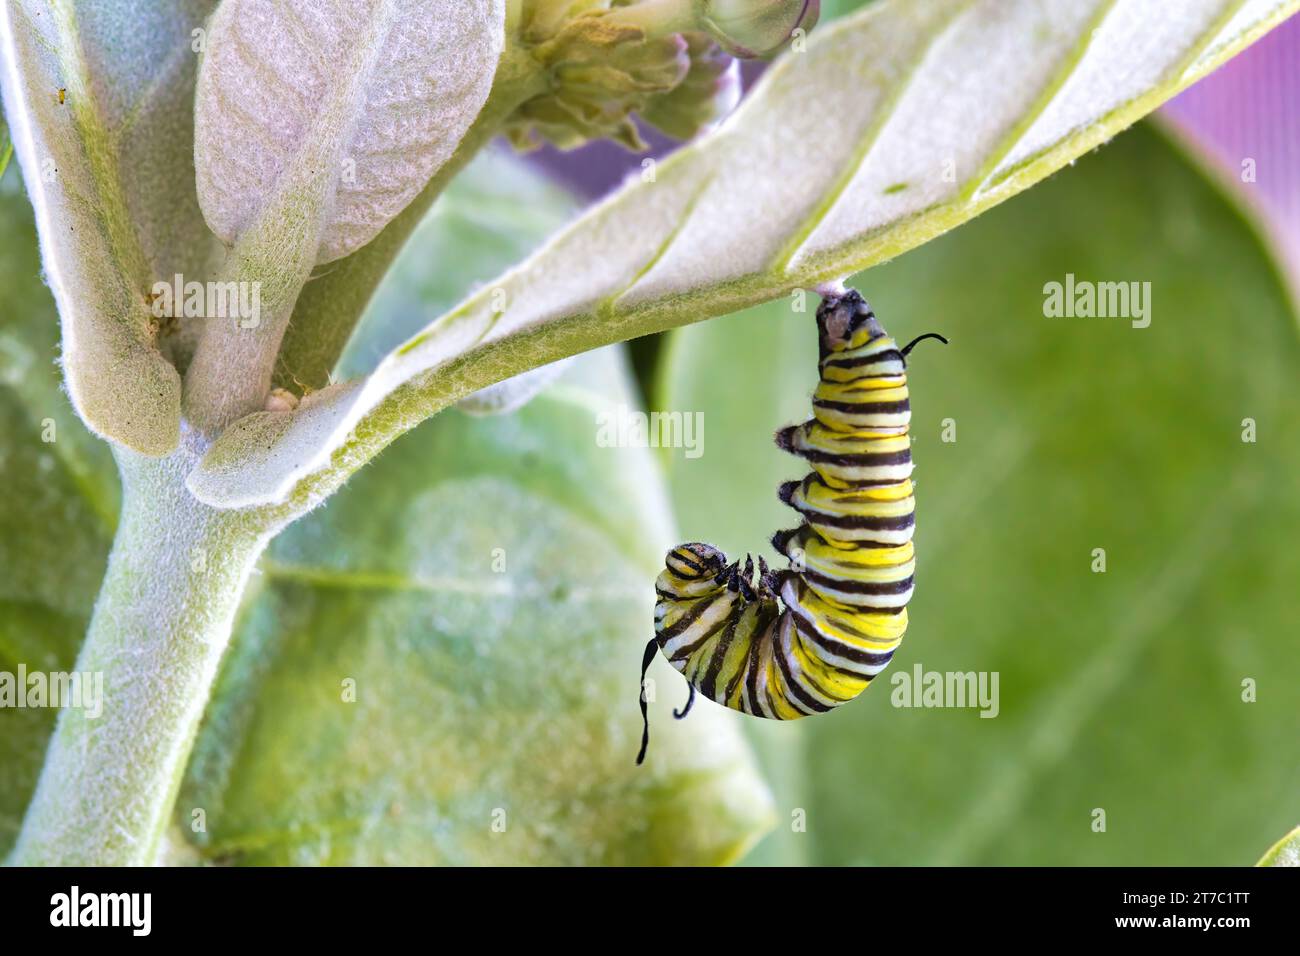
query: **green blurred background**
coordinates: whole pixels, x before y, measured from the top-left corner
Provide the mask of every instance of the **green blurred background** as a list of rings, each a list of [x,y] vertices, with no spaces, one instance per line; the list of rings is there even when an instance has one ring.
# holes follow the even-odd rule
[[[402,439],[330,502],[274,542],[250,591],[177,807],[172,861],[236,863],[618,863],[1182,865],[1249,864],[1300,819],[1300,661],[1295,581],[1300,580],[1300,405],[1291,389],[1300,371],[1296,318],[1275,235],[1162,127],[1145,123],[1046,182],[948,235],[853,280],[897,338],[939,330],[952,345],[923,344],[911,361],[920,567],[909,632],[891,668],[863,698],[826,716],[782,725],[753,720],[704,702],[680,725],[667,712],[686,697],[681,678],[659,665],[650,765],[635,769],[637,663],[651,628],[652,582],[667,546],[688,539],[776,559],[766,539],[794,518],[775,498],[776,484],[803,472],[770,441],[777,427],[804,419],[817,374],[814,319],[789,299],[580,358],[547,393],[513,415],[478,420],[449,410]],[[55,313],[41,282],[29,212],[12,167],[0,184],[0,288],[8,305],[0,330],[0,461],[9,494],[0,499],[0,666],[71,667],[117,520],[116,480],[110,454],[78,426],[57,386]],[[466,292],[516,262],[583,204],[539,170],[558,168],[493,152],[474,163],[424,222],[376,300],[340,368],[355,375]],[[9,847],[38,770],[53,712],[0,710],[0,854]],[[704,414],[704,453],[598,446],[598,417],[620,406]],[[999,712],[892,707],[889,677],[915,668],[999,674]],[[1044,315],[1044,284],[1080,280],[1150,282],[1151,323]],[[358,707],[339,706],[339,676],[358,681]],[[514,823],[502,834],[489,825],[503,807]],[[41,442],[45,419],[57,422],[59,441]],[[193,831],[193,809],[205,809],[206,830]]]

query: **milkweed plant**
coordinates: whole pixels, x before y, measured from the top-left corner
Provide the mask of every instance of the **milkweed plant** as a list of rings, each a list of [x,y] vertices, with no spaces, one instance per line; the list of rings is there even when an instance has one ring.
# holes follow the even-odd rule
[[[332,496],[397,438],[433,416],[515,414],[575,355],[827,285],[925,243],[1063,168],[1242,50],[1300,7],[1290,0],[1209,0],[1173,5],[1116,0],[1047,5],[1033,0],[883,0],[834,18],[811,0],[0,0],[0,45],[5,133],[35,226],[41,275],[58,310],[60,375],[75,424],[111,450],[121,487],[120,513],[105,505],[113,542],[74,671],[103,677],[103,708],[62,708],[22,795],[10,864],[148,864],[205,851],[201,808],[178,803],[187,773],[238,774],[238,763],[194,751],[198,732],[233,733],[240,708],[215,712],[214,691],[241,608],[263,584],[268,544]],[[649,159],[606,199],[574,216],[510,269],[429,314],[376,315],[389,275],[475,157],[501,154],[609,140],[641,152],[648,127],[683,143],[665,159]],[[657,827],[710,827],[654,802],[654,782],[719,772],[717,790],[691,798],[733,809],[751,778],[743,745],[729,724],[682,724],[642,771],[631,765],[639,723],[623,692],[611,693],[603,740],[643,804],[620,826],[574,837],[591,845],[666,845]],[[340,362],[363,320],[415,330],[363,368]],[[441,767],[466,792],[487,794],[510,751],[478,755],[468,743],[459,758],[481,768]],[[372,801],[340,808],[365,833],[404,812],[375,785]],[[633,681],[645,629],[608,651],[611,671]],[[538,839],[538,859],[573,859],[562,824]],[[742,100],[739,62],[772,61]],[[768,811],[761,810],[715,856],[731,859]],[[483,796],[483,840],[510,815]],[[429,533],[454,540],[459,513],[451,507]],[[460,859],[491,859],[486,844],[462,838]],[[554,760],[583,745],[546,737]],[[453,268],[432,256],[419,264],[425,275]],[[576,477],[599,497],[602,474]],[[451,839],[430,820],[429,843]],[[490,716],[461,729],[490,733]],[[526,219],[530,194],[512,198]]]

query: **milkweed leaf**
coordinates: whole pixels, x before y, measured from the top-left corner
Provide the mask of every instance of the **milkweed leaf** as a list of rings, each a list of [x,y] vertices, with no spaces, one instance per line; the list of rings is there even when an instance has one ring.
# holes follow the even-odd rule
[[[214,4],[209,0],[149,0],[129,6],[62,0],[6,0],[0,7],[0,41],[6,118],[39,228],[44,272],[60,310],[64,375],[75,409],[95,433],[147,454],[162,454],[174,447],[179,436],[180,378],[162,351],[172,345],[160,339],[146,297],[157,277],[199,270],[213,244],[198,212],[189,150],[195,55],[192,37]]]
[[[192,476],[191,489],[200,499],[221,507],[316,500],[398,434],[449,403],[504,378],[593,347],[713,316],[856,271],[913,248],[1008,198],[1095,147],[1228,58],[1300,6],[1293,0],[1197,0],[1174,7],[1151,0],[1101,0],[1064,6],[1029,0],[943,0],[922,4],[889,0],[845,18],[809,38],[806,52],[788,52],[718,131],[669,158],[573,223],[538,253],[394,350],[366,380],[333,391],[267,443],[256,421],[236,422]]]
[[[196,97],[196,147],[199,199],[210,227],[231,246],[256,224],[274,234],[299,217],[314,218],[319,245],[314,261],[328,262],[346,255],[368,242],[415,197],[437,169],[449,159],[486,100],[504,39],[503,0],[366,0],[360,3],[306,4],[284,0],[225,0],[212,19]]]
[[[1300,826],[1290,832],[1270,848],[1261,858],[1256,865],[1263,867],[1300,867]]]

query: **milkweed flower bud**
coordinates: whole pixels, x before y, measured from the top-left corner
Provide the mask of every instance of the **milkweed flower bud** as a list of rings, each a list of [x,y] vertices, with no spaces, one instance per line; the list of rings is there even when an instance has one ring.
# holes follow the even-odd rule
[[[684,35],[691,66],[686,75],[674,89],[652,98],[640,114],[646,122],[672,137],[683,140],[690,139],[729,113],[737,104],[742,93],[738,62],[726,53],[707,33],[691,32]]]
[[[508,121],[506,131],[516,149],[534,149],[545,140],[564,150],[574,148],[594,139],[609,138],[637,152],[646,148],[631,117],[648,103],[651,96],[674,89],[686,76],[691,66],[685,39],[676,33],[652,38],[638,25],[620,23],[596,13],[583,15],[561,24],[557,32],[536,45],[532,54],[547,74],[548,90],[522,104]]]
[[[731,55],[743,58],[769,56],[781,48],[791,37],[796,29],[810,30],[817,22],[820,12],[820,0],[696,0],[698,21]]]
[[[689,138],[731,110],[741,91],[732,56],[768,55],[783,45],[797,27],[810,28],[818,16],[818,0],[522,0],[514,42],[529,54],[544,79],[544,90],[520,105],[506,122],[506,133],[517,148],[527,150],[548,142],[562,149],[572,149],[594,139],[609,138],[635,151],[646,149],[633,118],[635,114],[674,137]]]

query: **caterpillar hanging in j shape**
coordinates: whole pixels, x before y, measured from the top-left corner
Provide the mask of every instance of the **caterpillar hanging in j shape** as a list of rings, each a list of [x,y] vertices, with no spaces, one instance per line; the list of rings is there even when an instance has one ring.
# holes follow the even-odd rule
[[[948,339],[929,332],[899,349],[857,290],[825,291],[816,315],[820,349],[819,380],[812,402],[813,419],[777,432],[777,446],[808,461],[814,470],[806,478],[781,485],[778,497],[801,515],[802,525],[773,535],[772,546],[791,561],[788,570],[770,570],[760,556],[756,581],[752,556],[729,564],[724,552],[706,543],[683,543],[669,552],[656,583],[655,635],[646,646],[642,664],[641,710],[644,728],[637,764],[643,762],[650,739],[644,675],[659,650],[691,685],[687,704],[673,716],[685,717],[698,692],[720,704],[751,715],[782,720],[823,713],[858,696],[888,664],[904,635],[914,578],[914,508],[906,356],[925,338]]]

